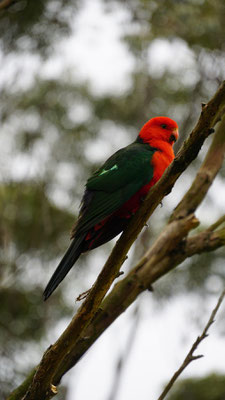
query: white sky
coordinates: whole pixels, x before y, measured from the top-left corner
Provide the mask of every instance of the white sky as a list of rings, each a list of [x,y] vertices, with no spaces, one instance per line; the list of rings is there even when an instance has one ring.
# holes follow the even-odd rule
[[[168,302],[164,309],[158,313],[152,308],[151,297],[149,293],[149,300],[141,301],[141,319],[134,345],[125,366],[122,377],[122,383],[119,390],[117,400],[135,400],[139,398],[143,400],[156,400],[162,389],[162,385],[170,379],[173,374],[180,366],[189,350],[206,323],[215,304],[215,298],[210,300],[206,307],[204,316],[199,327],[193,322],[193,318],[199,316],[199,300],[189,296],[180,296],[175,300]],[[92,400],[107,400],[112,384],[112,374],[119,354],[125,350],[129,329],[131,325],[129,317],[131,310],[127,314],[122,315],[102,337],[80,362],[70,377],[70,400],[89,399],[91,394]],[[210,372],[224,372],[224,359],[225,355],[224,340],[217,335],[218,327],[216,323],[210,330],[210,336],[200,346],[195,354],[204,354],[204,358],[191,363],[181,377],[201,376]],[[222,322],[220,315],[218,321]]]
[[[83,80],[88,80],[95,93],[113,92],[118,94],[130,87],[129,73],[131,72],[134,65],[134,60],[124,43],[118,43],[124,31],[123,27],[129,18],[128,13],[121,8],[116,9],[113,13],[105,13],[101,1],[86,1],[86,6],[81,11],[78,16],[76,27],[76,34],[64,43],[62,45],[60,49],[64,55],[65,63],[69,66],[75,66],[74,71],[75,76],[79,76]]]

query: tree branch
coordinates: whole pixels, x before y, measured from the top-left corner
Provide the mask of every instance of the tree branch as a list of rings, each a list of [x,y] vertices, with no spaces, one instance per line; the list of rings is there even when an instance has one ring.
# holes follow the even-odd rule
[[[225,134],[225,116],[223,116],[221,122],[217,128],[217,133],[214,137],[213,141],[210,147],[203,163],[197,174],[195,179],[192,184],[190,188],[182,200],[175,209],[172,215],[171,220],[183,217],[188,214],[194,212],[204,198],[215,177],[222,165],[224,157],[225,147],[225,142],[224,138]]]
[[[181,263],[187,258],[203,252],[213,251],[220,247],[225,245],[225,228],[214,232],[207,230],[189,238],[186,238],[188,231],[199,223],[194,216],[190,215],[179,219],[175,218],[171,220],[155,243],[135,267],[130,272],[125,278],[116,284],[112,291],[106,298],[101,306],[101,310],[91,324],[84,332],[74,349],[64,360],[63,366],[60,367],[55,377],[55,385],[59,382],[67,365],[68,369],[76,363],[86,350],[109,325],[131,304],[142,291],[151,287],[152,283],[167,272]],[[205,159],[203,163],[205,170],[211,169],[211,164],[212,154],[216,151],[217,157],[215,161],[214,170],[211,179],[207,179],[207,184],[208,190],[216,174],[215,170],[221,168],[221,155],[224,155],[225,149],[225,144],[220,139],[222,136],[225,143],[224,129],[225,117],[218,127],[212,143]],[[198,197],[198,205],[202,200],[202,196],[198,196],[199,192],[200,182],[202,182],[202,176],[199,172],[195,181],[195,185],[191,186],[192,195]],[[179,210],[186,207],[186,194],[180,204]],[[205,195],[207,191],[205,182]],[[218,155],[218,148],[221,150]],[[197,200],[194,205],[197,207]],[[216,227],[219,226],[217,221]],[[218,142],[218,146],[214,145]]]
[[[193,354],[196,350],[199,345],[208,335],[208,331],[210,327],[215,321],[214,319],[217,312],[224,298],[225,294],[225,289],[220,296],[217,302],[216,306],[213,310],[207,323],[201,335],[197,337],[196,341],[193,344],[189,352],[188,353],[179,369],[175,372],[171,379],[166,386],[162,393],[159,397],[158,400],[163,400],[166,396],[173,385],[174,383],[178,378],[187,366],[193,361],[203,357],[203,355],[196,355],[196,356]]]
[[[148,253],[126,278],[119,282],[105,300],[100,308],[102,301],[113,281],[116,277],[129,249],[149,217],[165,195],[170,192],[175,182],[181,174],[196,157],[204,141],[211,133],[225,103],[225,83],[223,83],[214,96],[202,111],[199,121],[188,139],[183,145],[177,156],[158,183],[153,187],[140,209],[131,221],[126,231],[122,234],[104,267],[83,303],[67,328],[53,346],[46,351],[38,368],[24,400],[49,399],[54,395],[51,384],[56,384],[64,373],[73,365],[74,359],[79,359],[81,355],[87,348],[87,343],[91,344],[101,333],[101,328],[105,329],[105,323],[96,333],[95,329],[97,320],[101,325],[103,321],[98,319],[103,316],[101,309],[107,309],[105,319],[110,323],[115,319],[117,310],[117,316],[134,301],[139,293],[149,287],[156,280],[185,259],[183,255],[185,239],[189,231],[199,223],[192,214],[181,219],[173,218]],[[114,302],[113,314],[108,319],[110,301]],[[87,327],[93,319],[93,324]],[[91,341],[89,335],[90,331],[92,336]],[[77,357],[77,350],[80,355]],[[115,304],[118,299],[119,303]]]
[[[53,381],[57,385],[60,381],[62,377],[68,370],[74,366],[91,346],[99,337],[136,299],[141,292],[150,287],[153,283],[167,272],[174,268],[188,257],[205,252],[212,251],[225,245],[225,229],[220,236],[219,232],[212,232],[210,236],[207,233],[207,240],[202,240],[204,232],[187,240],[169,254],[166,261],[169,265],[167,267],[166,263],[159,263],[152,272],[150,263],[144,272],[138,269],[139,264],[122,280],[116,284],[111,292],[104,300],[99,311],[91,323],[82,334],[73,351],[64,358],[64,364],[60,366]],[[198,239],[196,244],[196,238]]]
[[[213,231],[223,224],[224,222],[225,224],[225,215],[224,215],[221,217],[213,224],[206,230],[208,231]]]
[[[186,257],[190,257],[196,254],[200,254],[204,252],[206,252],[215,251],[216,249],[221,247],[225,245],[225,228],[223,228],[223,229],[215,231],[216,232],[210,231],[210,232],[207,230],[191,237],[186,240],[185,253],[186,251]]]

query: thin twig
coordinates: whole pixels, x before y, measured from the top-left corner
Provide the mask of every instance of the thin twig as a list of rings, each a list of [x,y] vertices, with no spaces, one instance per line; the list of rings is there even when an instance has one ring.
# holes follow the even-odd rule
[[[225,215],[224,215],[218,219],[215,223],[208,227],[209,228],[206,230],[210,232],[215,230],[224,223],[225,223]]]
[[[162,393],[159,397],[158,400],[163,400],[170,390],[174,383],[178,378],[187,366],[193,361],[203,357],[203,355],[196,355],[196,356],[193,354],[196,350],[199,345],[208,335],[208,331],[210,327],[215,321],[214,319],[217,312],[224,298],[225,294],[225,289],[220,296],[218,300],[215,308],[214,308],[206,325],[202,332],[201,336],[198,336],[196,340],[193,344],[191,348],[180,367],[174,374],[169,382],[166,386]]]

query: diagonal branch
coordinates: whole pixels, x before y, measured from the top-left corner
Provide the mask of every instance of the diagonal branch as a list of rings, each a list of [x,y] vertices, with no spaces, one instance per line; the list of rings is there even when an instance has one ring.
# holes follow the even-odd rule
[[[137,265],[125,278],[116,284],[111,292],[107,296],[102,303],[101,308],[92,321],[82,334],[72,351],[64,359],[64,363],[60,367],[57,372],[54,379],[54,383],[58,384],[65,373],[74,366],[91,346],[108,327],[127,309],[146,288],[150,288],[154,282],[181,263],[187,258],[196,254],[200,254],[204,252],[213,251],[225,245],[225,229],[207,234],[207,240],[204,239],[205,232],[187,239],[185,243],[180,243],[180,246],[172,250],[165,261],[154,266],[149,264],[145,271]],[[167,237],[165,237],[165,244],[167,241]]]
[[[206,230],[208,231],[213,231],[215,230],[220,226],[225,223],[225,215],[224,215],[221,217],[213,224]]]
[[[211,231],[207,230],[189,238],[185,238],[190,230],[199,223],[192,214],[183,218],[173,218],[164,230],[158,239],[136,266],[124,279],[117,283],[112,291],[106,298],[101,306],[101,310],[91,324],[84,332],[81,336],[81,340],[75,346],[71,354],[67,356],[63,363],[63,367],[60,367],[56,375],[55,383],[59,382],[63,370],[65,371],[68,362],[68,369],[76,363],[79,358],[79,348],[80,346],[82,355],[94,340],[130,305],[143,290],[150,288],[152,283],[173,268],[180,264],[187,258],[203,252],[213,251],[218,248],[225,245],[225,228],[214,232],[211,227]],[[221,161],[225,152],[225,117],[218,127],[212,143],[203,165],[206,171],[211,168],[211,161],[215,152],[217,155],[214,165],[214,171],[204,184],[204,193],[205,195],[211,184],[221,166]],[[199,172],[190,190],[193,197],[199,199],[195,203],[195,207],[201,203],[202,197],[199,193],[199,188],[202,181],[202,176]],[[186,194],[180,204],[180,210],[185,209],[186,205]],[[214,228],[219,226],[218,220]]]
[[[215,177],[222,165],[224,157],[225,149],[225,114],[222,118],[221,122],[217,128],[217,133],[214,137],[213,141],[210,147],[203,163],[197,174],[195,179],[192,184],[190,188],[181,201],[175,209],[172,215],[171,220],[185,216],[194,211],[195,211],[204,198]]]
[[[72,355],[77,347],[86,349],[88,326],[92,320],[96,321],[102,313],[99,307],[105,295],[116,277],[129,249],[149,217],[165,195],[170,192],[175,182],[181,174],[196,157],[205,139],[212,133],[212,129],[217,121],[225,104],[225,83],[223,83],[214,96],[204,108],[197,124],[187,141],[183,145],[177,156],[158,183],[153,187],[139,211],[131,221],[126,231],[122,234],[104,267],[83,303],[67,328],[56,342],[45,353],[27,393],[23,400],[50,399],[55,393],[55,389],[51,386],[52,382],[56,384],[71,363]],[[117,316],[134,301],[139,293],[150,286],[154,281],[171,269],[184,259],[182,254],[185,238],[190,230],[198,223],[194,215],[188,215],[184,218],[174,220],[166,227],[167,233],[163,232],[164,238],[160,237],[155,248],[159,248],[159,241],[162,245],[164,239],[164,258],[161,257],[162,253],[151,259],[150,264],[154,266],[153,273],[149,273],[149,260],[142,260],[140,265],[134,269],[133,274],[129,275],[116,285],[116,297],[121,300],[113,312],[116,316],[115,310],[119,311]],[[168,234],[173,235],[178,248],[168,245]],[[115,287],[112,292],[105,300],[101,308],[107,306],[107,302],[115,293]],[[101,332],[93,332],[94,340]],[[179,232],[180,236],[176,235],[175,228]],[[127,294],[127,286],[130,290]],[[172,259],[174,263],[170,264]]]

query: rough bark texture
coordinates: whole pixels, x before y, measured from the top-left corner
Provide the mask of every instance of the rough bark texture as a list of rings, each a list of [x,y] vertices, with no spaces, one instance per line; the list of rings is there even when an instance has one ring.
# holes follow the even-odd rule
[[[225,150],[225,119],[223,118],[218,128],[211,146],[204,162],[192,186],[175,210],[169,222],[157,240],[141,260],[124,279],[115,285],[111,293],[103,300],[113,281],[116,277],[129,249],[149,217],[165,195],[170,192],[175,182],[181,174],[196,157],[204,141],[211,133],[225,105],[225,83],[223,83],[209,103],[203,107],[199,121],[189,137],[184,143],[177,156],[158,183],[151,190],[140,210],[131,221],[127,229],[121,236],[88,295],[69,325],[60,337],[45,353],[30,385],[23,388],[24,400],[31,400],[50,399],[55,393],[54,385],[58,384],[61,378],[80,358],[91,345],[100,335],[137,297],[144,290],[151,288],[151,284],[190,256],[205,251],[211,251],[225,244],[225,230],[221,229],[217,231],[209,230],[196,235],[194,240],[188,237],[188,232],[199,224],[193,213],[206,194],[221,165]],[[15,397],[15,390],[14,397],[10,396],[8,400],[21,399],[21,394]]]

